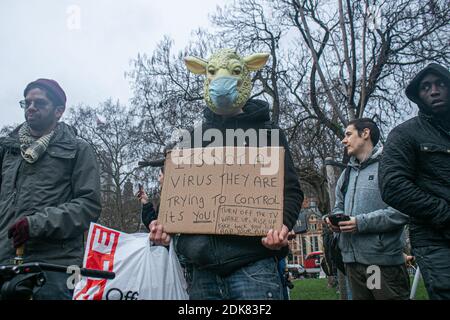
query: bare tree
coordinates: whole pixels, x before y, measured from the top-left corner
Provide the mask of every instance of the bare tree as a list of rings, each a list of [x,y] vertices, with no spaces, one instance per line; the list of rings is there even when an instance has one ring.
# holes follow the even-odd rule
[[[286,28],[281,25],[274,19],[269,16],[273,13],[270,7],[265,5],[264,2],[255,0],[238,1],[224,9],[218,8],[216,13],[210,17],[212,21],[218,29],[217,36],[221,38],[226,46],[234,48],[243,54],[247,54],[257,52],[266,52],[270,53],[270,60],[263,70],[258,71],[253,79],[255,90],[253,97],[260,96],[264,94],[269,96],[271,100],[272,114],[272,121],[277,124],[280,122],[280,107],[282,96],[279,75],[282,71],[282,66],[280,60],[283,53],[280,47],[280,41]]]
[[[212,34],[199,30],[187,48],[173,55],[173,42],[165,37],[151,57],[139,55],[130,74],[134,90],[133,104],[142,119],[141,125],[145,128],[148,142],[161,150],[175,129],[192,126],[203,106],[203,80],[188,73],[181,59],[187,55],[208,56],[219,47],[231,47],[243,54],[259,51],[271,52],[271,59],[264,69],[255,74],[253,95],[271,102],[272,119],[286,130],[301,181],[312,187],[319,198],[319,207],[322,212],[329,211],[325,163],[326,157],[341,158],[345,153],[340,143],[347,123],[354,118],[373,117],[380,125],[382,132],[386,132],[412,111],[411,107],[401,93],[412,75],[427,63],[433,61],[449,63],[449,24],[450,10],[445,1],[409,1],[379,0],[355,2],[347,0],[241,0],[219,9],[210,17],[216,28]]]
[[[130,205],[130,193],[134,193],[131,182],[140,182],[144,184],[150,184],[148,175],[137,167],[138,160],[142,158],[145,151],[145,147],[137,120],[131,112],[117,102],[108,100],[97,108],[86,106],[80,106],[71,109],[69,121],[78,131],[79,136],[88,142],[93,147],[100,165],[101,173],[103,210],[100,222],[108,226],[125,231],[136,231],[140,220],[139,207],[136,200],[136,206]],[[126,196],[124,199],[124,192],[127,184]]]
[[[7,125],[3,126],[0,130],[0,137],[3,137],[8,135],[19,125]]]
[[[215,48],[213,38],[206,32],[198,29],[193,36],[197,39],[182,51],[174,54],[173,42],[170,38],[166,37],[159,43],[151,56],[139,54],[132,62],[132,70],[126,74],[131,81],[133,92],[132,103],[134,107],[134,112],[140,119],[140,129],[143,134],[144,141],[161,154],[179,128],[184,129],[192,127],[205,106],[203,100],[203,79],[189,72],[184,65],[183,57],[187,55],[196,55],[202,57],[208,56]]]
[[[308,47],[311,58],[309,68],[310,106],[321,122],[336,134],[338,138],[343,138],[343,129],[351,119],[372,116],[388,128],[399,119],[408,104],[398,93],[402,91],[411,76],[427,63],[433,61],[448,63],[450,58],[449,37],[450,8],[447,1],[370,1],[366,0],[355,2],[339,0],[334,3],[316,0],[281,0],[275,2],[276,8],[282,12],[288,23],[298,34],[299,44]],[[301,50],[296,56],[293,60],[305,61]],[[337,115],[337,121],[333,121],[328,115]],[[319,100],[321,96],[325,98],[321,104]]]

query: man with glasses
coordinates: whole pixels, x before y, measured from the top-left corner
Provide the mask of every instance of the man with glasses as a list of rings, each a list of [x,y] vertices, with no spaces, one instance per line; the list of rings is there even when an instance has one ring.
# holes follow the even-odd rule
[[[39,79],[28,84],[24,91],[24,100],[19,102],[24,111],[26,121],[17,128],[8,136],[0,140],[0,264],[10,264],[18,252],[23,252],[23,262],[41,262],[68,265],[81,265],[83,252],[83,234],[88,228],[90,223],[97,220],[101,211],[99,170],[95,155],[90,145],[76,136],[76,130],[63,122],[59,121],[65,110],[66,94],[56,81],[47,79]],[[68,274],[46,272],[47,283],[35,294],[34,299],[71,299],[71,291],[67,283]]]

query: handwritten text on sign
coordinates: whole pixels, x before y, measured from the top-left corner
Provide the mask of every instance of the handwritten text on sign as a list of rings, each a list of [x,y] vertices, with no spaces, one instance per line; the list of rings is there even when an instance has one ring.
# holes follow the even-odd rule
[[[278,147],[256,148],[232,147],[222,148],[184,149],[178,152],[183,161],[174,160],[174,155],[169,153],[166,159],[164,180],[158,221],[163,224],[166,231],[170,233],[215,234],[263,236],[271,229],[281,229],[283,221],[284,149]],[[272,166],[276,160],[278,170],[270,174],[261,174],[263,167]],[[206,154],[211,157],[206,161],[198,161]]]

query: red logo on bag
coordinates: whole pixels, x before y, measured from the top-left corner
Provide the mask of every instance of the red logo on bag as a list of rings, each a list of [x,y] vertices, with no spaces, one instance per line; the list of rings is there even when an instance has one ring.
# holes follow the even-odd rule
[[[85,268],[113,272],[114,264],[114,257],[118,243],[120,232],[115,231],[95,224],[90,235],[90,242],[88,245],[88,251]],[[88,278],[86,285],[73,299],[89,300],[87,299],[101,300],[105,289],[107,279],[92,279]]]

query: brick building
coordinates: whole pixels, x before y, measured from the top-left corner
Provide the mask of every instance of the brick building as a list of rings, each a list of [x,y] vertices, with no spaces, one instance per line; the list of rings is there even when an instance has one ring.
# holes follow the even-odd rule
[[[322,230],[323,228],[321,220],[321,215],[317,207],[317,201],[313,198],[305,198],[300,215],[299,219],[296,226],[301,228],[306,223],[307,231],[301,234],[297,234],[294,239],[289,241],[290,252],[287,263],[290,264],[299,264],[304,265],[305,258],[310,253],[316,251],[323,251],[323,245]]]

